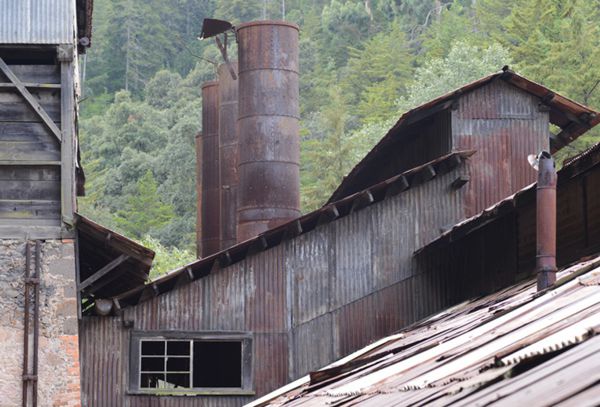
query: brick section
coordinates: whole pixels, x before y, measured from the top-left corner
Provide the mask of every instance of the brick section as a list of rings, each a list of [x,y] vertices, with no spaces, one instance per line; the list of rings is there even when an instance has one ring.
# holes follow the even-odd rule
[[[40,288],[40,320],[38,390],[38,406],[43,407],[65,407],[81,406],[80,397],[80,376],[78,338],[77,304],[75,284],[75,261],[73,241],[52,240],[43,243],[41,256],[42,264]],[[24,302],[25,242],[14,240],[0,240],[0,290],[3,294],[0,298],[0,353],[4,357],[0,367],[0,407],[9,407],[21,405],[22,391],[23,335]],[[32,244],[32,273],[34,265],[33,259],[34,247]],[[30,332],[34,332],[31,324]]]

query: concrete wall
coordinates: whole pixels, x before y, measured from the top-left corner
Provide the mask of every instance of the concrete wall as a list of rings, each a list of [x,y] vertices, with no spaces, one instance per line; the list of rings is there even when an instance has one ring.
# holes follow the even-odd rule
[[[72,240],[50,240],[43,243],[41,252],[40,313],[38,407],[49,406],[56,407],[80,405],[79,357],[78,342],[77,299],[75,285],[75,263],[74,244]],[[0,352],[2,359],[0,366],[0,407],[20,406],[22,402],[23,348],[24,304],[25,241],[19,240],[0,240]],[[32,257],[31,270],[35,270],[34,255],[34,244],[30,242]],[[30,322],[30,333],[34,325]]]

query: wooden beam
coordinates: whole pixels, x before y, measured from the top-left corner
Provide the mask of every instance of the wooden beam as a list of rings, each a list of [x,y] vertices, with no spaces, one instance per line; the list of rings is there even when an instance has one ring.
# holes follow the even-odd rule
[[[82,282],[79,286],[79,291],[83,290],[106,275],[120,265],[129,259],[129,256],[125,255],[120,255],[119,257],[113,260]]]
[[[41,119],[46,126],[60,142],[62,141],[61,132],[54,122],[48,115],[35,98],[8,66],[0,56],[0,69],[3,73],[15,86],[19,92],[35,112]]]
[[[72,45],[65,44],[57,46],[57,59],[60,63],[61,75],[61,127],[62,135],[61,158],[61,184],[62,220],[67,227],[73,226],[73,219],[76,206],[76,191],[75,187],[76,173],[76,148],[75,123],[76,119],[75,114],[76,109],[75,104],[75,97],[74,70],[73,61],[75,57],[74,53],[75,51]]]
[[[60,89],[60,84],[54,84],[38,83],[22,82],[22,84],[25,88],[48,89]],[[13,89],[18,88],[16,87],[18,86],[13,83],[0,83],[0,89]]]

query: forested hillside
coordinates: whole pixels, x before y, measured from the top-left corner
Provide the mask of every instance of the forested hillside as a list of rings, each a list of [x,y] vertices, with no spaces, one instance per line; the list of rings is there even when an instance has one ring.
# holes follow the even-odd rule
[[[214,42],[197,40],[203,17],[214,17],[236,22],[267,18],[291,20],[300,26],[302,158],[301,175],[302,209],[308,211],[321,205],[344,176],[383,135],[402,112],[465,83],[507,66],[565,95],[596,109],[600,108],[600,0],[588,0],[270,0],[95,0],[93,43],[80,69],[85,76],[80,139],[87,180],[87,197],[80,199],[80,212],[158,250],[156,274],[193,258],[195,217],[194,136],[200,128],[200,83],[214,78],[216,65],[221,60]],[[571,155],[590,144],[600,133],[596,130],[579,139],[573,148],[562,149],[561,155]]]

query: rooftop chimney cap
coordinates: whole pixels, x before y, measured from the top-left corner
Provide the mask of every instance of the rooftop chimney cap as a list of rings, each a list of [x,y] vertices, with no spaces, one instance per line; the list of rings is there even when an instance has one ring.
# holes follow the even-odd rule
[[[203,21],[202,30],[199,39],[202,40],[208,38],[213,37],[219,34],[224,33],[230,30],[234,31],[234,27],[229,21],[215,19],[205,18]]]

